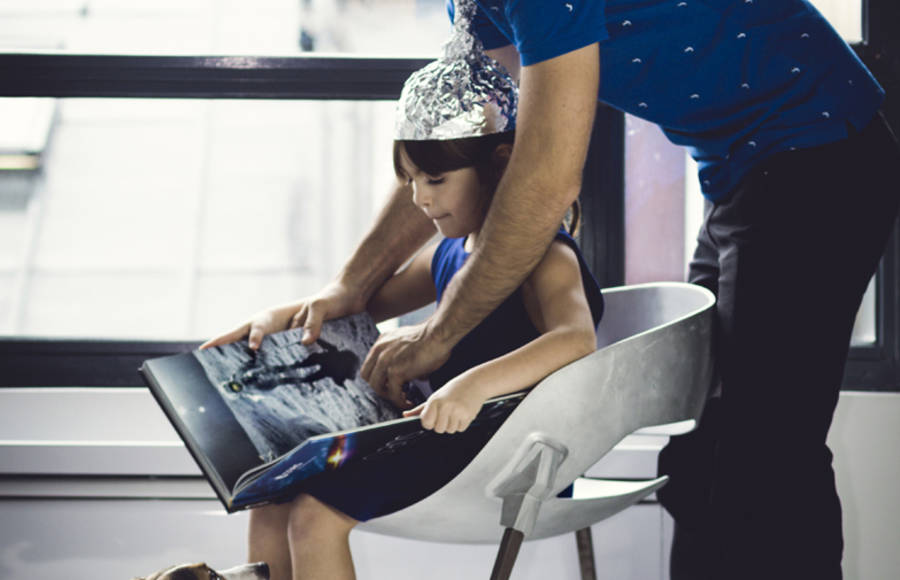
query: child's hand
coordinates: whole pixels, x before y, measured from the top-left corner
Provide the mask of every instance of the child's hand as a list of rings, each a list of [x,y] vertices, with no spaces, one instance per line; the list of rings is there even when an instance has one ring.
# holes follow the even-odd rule
[[[256,350],[260,347],[263,337],[273,333],[302,326],[305,330],[302,339],[302,344],[309,345],[318,339],[324,321],[362,311],[358,297],[345,287],[336,282],[332,282],[316,294],[292,303],[266,309],[252,316],[249,320],[230,331],[209,340],[200,346],[201,349],[237,341],[246,337],[250,348]]]
[[[261,311],[254,315],[246,322],[230,331],[210,339],[199,347],[202,349],[225,344],[247,338],[249,347],[254,350],[258,349],[265,335],[270,334],[287,329],[288,325],[297,311],[298,307],[294,305],[285,305]]]
[[[467,380],[465,374],[450,381],[433,394],[423,403],[418,406],[403,413],[405,417],[420,415],[422,426],[426,429],[432,429],[438,433],[452,433],[464,431],[471,423],[478,413],[486,399],[479,391],[476,385]]]

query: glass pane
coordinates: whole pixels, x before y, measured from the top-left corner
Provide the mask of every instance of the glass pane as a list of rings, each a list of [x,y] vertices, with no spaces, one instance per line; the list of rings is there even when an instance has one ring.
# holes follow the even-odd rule
[[[443,0],[261,0],[239,2],[233,0],[0,0],[0,49],[50,49],[86,53],[276,54],[281,55],[312,51],[322,53],[362,53],[370,55],[437,55],[450,29]]]
[[[0,0],[0,49],[50,49],[86,53],[192,53],[291,54],[301,52],[378,54],[383,55],[437,55],[449,26],[443,0],[258,0],[251,3],[232,0]],[[811,0],[849,42],[862,40],[862,0]]]
[[[809,0],[813,5],[823,14],[847,42],[852,43],[863,41],[862,18],[862,12],[863,0]]]
[[[657,125],[626,114],[625,139],[625,235],[626,239],[625,258],[625,283],[632,284],[655,281],[679,281],[685,278],[684,238],[685,234],[685,173],[684,150],[670,143]]]
[[[876,344],[877,340],[875,278],[873,277],[868,286],[863,298],[861,307],[857,314],[851,340],[851,346],[871,346]]]
[[[13,311],[12,299],[15,282],[15,277],[11,274],[7,272],[0,272],[0,323],[5,323],[8,325],[12,319]]]
[[[335,274],[370,224],[394,178],[390,156],[394,102],[135,100],[70,99],[57,102],[46,131],[46,149],[32,153],[38,164],[37,169],[0,171],[0,334],[129,338],[194,339],[206,337],[236,323],[254,311],[316,291]]]
[[[703,221],[705,206],[698,179],[696,163],[683,149],[670,143],[656,126],[626,114],[625,232],[626,236],[625,275],[626,284],[660,281],[681,281],[686,279],[687,269],[696,246],[696,238]],[[869,285],[856,319],[851,342],[855,346],[870,345],[876,343],[876,313],[875,286],[873,280]]]

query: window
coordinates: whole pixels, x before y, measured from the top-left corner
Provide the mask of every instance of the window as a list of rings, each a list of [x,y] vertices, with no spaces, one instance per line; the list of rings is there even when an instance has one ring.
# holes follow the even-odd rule
[[[316,291],[330,279],[370,224],[393,177],[390,156],[393,105],[392,101],[61,99],[56,102],[51,136],[27,187],[0,214],[3,226],[0,260],[0,335],[23,336],[195,340],[218,332],[258,309]]]
[[[823,14],[847,42],[852,44],[862,42],[864,38],[863,29],[863,18],[864,4],[863,0],[810,0],[812,4]]]
[[[12,1],[0,3],[0,46],[6,49],[43,49],[78,54],[181,54],[298,55],[302,53],[408,56],[436,55],[449,29],[444,0],[260,0],[253,2],[230,2],[215,0],[41,0],[36,2]],[[392,29],[398,34],[384,34]]]
[[[39,3],[9,2],[0,5],[0,80],[0,151],[0,368],[6,385],[137,384],[135,367],[145,357],[185,348],[256,309],[316,288],[331,276],[367,226],[391,177],[386,145],[393,105],[403,80],[438,51],[448,32],[443,0],[267,0],[251,5],[207,0],[170,1],[54,0]],[[702,210],[702,197],[690,191],[692,175],[682,151],[670,145],[656,128],[600,106],[585,177],[583,246],[602,285],[682,278]],[[848,373],[848,387],[896,388],[895,251],[890,249],[865,304]],[[878,66],[881,47],[898,42],[887,23],[896,21],[897,6],[887,0],[815,0],[883,81],[896,83],[889,65]],[[329,227],[321,217],[344,210],[340,225]],[[325,231],[329,243],[313,247]]]
[[[19,336],[194,340],[212,334],[259,308],[316,290],[329,279],[370,223],[393,176],[389,156],[393,102],[368,100],[378,96],[363,87],[349,87],[351,100],[237,100],[0,98],[0,119],[18,130],[3,133],[0,154],[0,276],[0,335]],[[443,0],[398,0],[376,3],[363,0],[271,0],[251,4],[201,1],[54,1],[37,3],[6,3],[0,6],[0,47],[19,50],[52,49],[63,54],[118,55],[219,54],[299,56],[303,53],[422,55],[437,54],[449,28]],[[82,78],[103,75],[119,79],[128,62],[87,58],[83,67],[63,81],[70,87]],[[132,63],[152,63],[136,75],[136,96],[154,92],[146,76],[158,74],[152,60],[136,58]],[[260,68],[259,57],[217,58],[206,72],[221,66]],[[164,66],[162,74],[177,82],[178,69]],[[83,94],[96,94],[102,82],[88,83]],[[224,95],[214,80],[208,96]],[[404,33],[400,36],[382,33],[391,26]],[[22,67],[40,66],[40,54]],[[308,83],[335,87],[334,80]]]
[[[0,138],[0,333],[0,363],[7,385],[133,385],[140,382],[134,370],[143,358],[183,349],[264,306],[315,290],[331,277],[368,226],[392,178],[389,143],[395,100],[404,79],[438,53],[449,29],[443,0],[397,0],[374,3],[364,0],[269,0],[251,5],[203,0],[171,1],[54,0],[38,3],[8,2],[0,6],[0,119],[5,127]]]

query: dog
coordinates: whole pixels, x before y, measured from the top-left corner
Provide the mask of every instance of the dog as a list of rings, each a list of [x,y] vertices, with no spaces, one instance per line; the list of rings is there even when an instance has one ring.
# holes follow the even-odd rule
[[[267,564],[261,562],[238,566],[219,572],[208,567],[205,563],[185,564],[170,567],[145,577],[136,578],[133,580],[269,580],[269,570]]]

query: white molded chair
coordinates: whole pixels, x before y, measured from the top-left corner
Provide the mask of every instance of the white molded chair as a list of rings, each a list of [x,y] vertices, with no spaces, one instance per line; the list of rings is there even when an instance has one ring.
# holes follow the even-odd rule
[[[644,428],[688,421],[688,430],[692,429],[701,413],[713,375],[712,340],[714,296],[703,287],[681,283],[655,283],[605,289],[606,310],[598,330],[598,350],[549,375],[530,392],[470,464],[443,488],[408,508],[361,524],[358,529],[415,539],[459,543],[501,543],[492,578],[508,578],[522,540],[543,538],[580,530],[589,533],[589,526],[626,508],[660,488],[666,481],[666,476],[644,481],[593,480],[576,482],[576,489],[589,488],[589,497],[557,498],[558,493],[576,480],[626,436]]]

